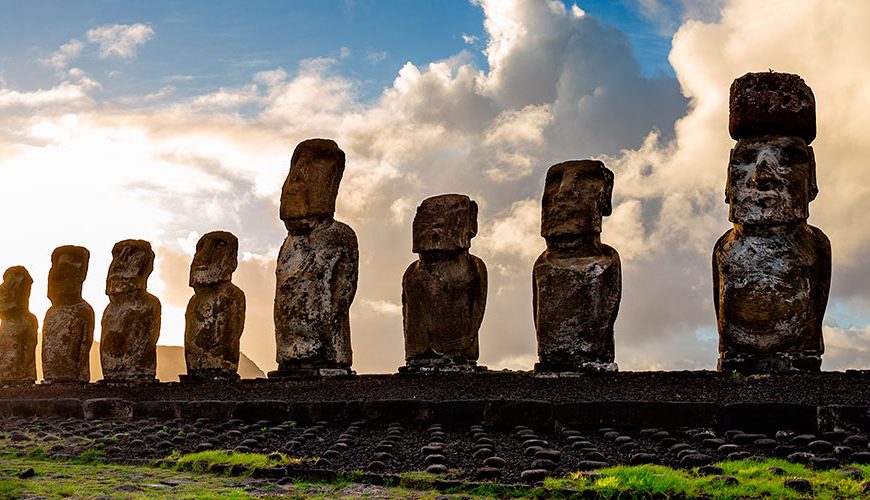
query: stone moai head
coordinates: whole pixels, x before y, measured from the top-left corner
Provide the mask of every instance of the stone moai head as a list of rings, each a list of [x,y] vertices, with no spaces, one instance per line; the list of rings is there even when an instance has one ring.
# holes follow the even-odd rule
[[[336,198],[345,167],[345,154],[334,141],[326,139],[311,139],[302,142],[295,148],[291,161],[291,167],[282,189],[280,204],[280,216],[289,230],[305,223],[308,219],[330,218],[334,215]]]
[[[54,305],[66,304],[81,300],[82,286],[87,274],[90,254],[86,248],[68,245],[56,248],[52,254],[52,264],[48,278],[48,297]]]
[[[193,287],[205,287],[231,281],[232,275],[238,265],[238,251],[239,245],[238,238],[231,233],[223,231],[215,231],[203,235],[197,243],[196,250],[191,266],[189,285]]]
[[[446,194],[425,199],[417,209],[413,224],[413,239],[412,252],[419,253],[433,251],[456,251],[470,248],[472,239],[477,233],[478,227],[477,223],[478,207],[476,203],[467,196],[458,194]]]
[[[28,311],[31,288],[33,281],[27,270],[21,266],[15,266],[7,269],[3,275],[3,281],[0,285],[0,315],[17,311]]]
[[[107,295],[118,295],[136,291],[145,291],[147,284],[147,280],[153,270],[153,266],[155,255],[149,242],[142,240],[124,240],[115,244],[112,250],[113,259],[110,265],[107,278],[106,291]]]
[[[810,144],[816,135],[815,104],[812,91],[798,75],[770,72],[766,73],[749,73],[735,80],[730,89],[729,132],[737,142],[730,155],[725,197],[730,206],[729,221],[739,224],[776,224],[806,220],[809,215],[809,204],[818,194],[814,154]]]
[[[556,238],[601,232],[602,217],[611,215],[612,209],[611,198],[615,175],[599,160],[581,160],[564,162],[551,166],[547,173],[542,203],[542,216],[541,235],[545,238]]]

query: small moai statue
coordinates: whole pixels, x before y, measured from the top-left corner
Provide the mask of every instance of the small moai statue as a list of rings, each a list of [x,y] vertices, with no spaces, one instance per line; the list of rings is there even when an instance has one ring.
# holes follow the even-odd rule
[[[244,329],[246,304],[244,292],[231,282],[232,276],[238,265],[238,238],[229,232],[218,231],[205,234],[198,242],[191,266],[189,284],[194,290],[194,296],[190,299],[185,315],[185,356],[187,375],[180,376],[182,381],[238,380],[238,366],[240,354],[240,338]]]
[[[618,367],[614,362],[614,327],[621,299],[621,264],[617,250],[601,242],[602,217],[611,215],[614,175],[600,160],[565,161],[554,165],[547,172],[543,197],[541,234],[546,240],[547,248],[535,262],[533,270],[533,306],[539,358],[534,370],[539,373],[566,373],[616,371]]]
[[[823,351],[822,323],[829,292],[831,272],[831,249],[829,240],[821,230],[807,224],[810,203],[818,193],[813,149],[809,145],[816,136],[814,95],[799,75],[768,72],[747,74],[735,80],[730,89],[729,133],[737,142],[730,155],[725,198],[730,207],[729,219],[734,225],[715,244],[712,261],[714,301],[719,335],[719,370],[752,373],[819,370]]]
[[[52,264],[48,277],[48,297],[53,304],[46,313],[43,325],[42,358],[44,383],[50,384],[61,383],[88,383],[90,379],[89,353],[93,344],[95,321],[95,315],[92,307],[82,299],[82,287],[87,275],[90,254],[86,248],[75,246],[62,246],[55,249],[51,256]]]
[[[109,268],[106,285],[106,292],[110,301],[103,314],[101,325],[100,357],[104,378],[102,382],[112,384],[135,384],[155,382],[157,356],[156,347],[161,325],[161,304],[157,298],[146,291],[147,280],[153,270],[155,255],[149,242],[142,240],[124,240],[115,244],[112,250],[113,258]]]
[[[316,376],[353,376],[349,312],[357,288],[359,255],[356,235],[349,226],[334,219],[335,202],[345,165],[345,154],[333,140],[312,139],[299,143],[292,156],[290,172],[283,186],[280,205],[280,218],[284,221],[288,234],[279,252],[276,273],[277,282],[274,309],[278,370],[269,373],[270,378],[286,378]]]
[[[3,275],[3,281],[0,285],[0,385],[19,384],[33,384],[36,380],[36,355],[38,320],[29,310],[29,302],[33,280],[27,270],[19,265],[7,269]]]
[[[413,223],[413,251],[420,257],[405,270],[402,283],[402,299],[406,366],[399,368],[400,373],[475,371],[479,356],[479,330],[484,316],[488,283],[486,266],[481,259],[469,253],[472,238],[477,234],[478,205],[467,196],[458,194],[446,194],[425,199],[418,208]]]

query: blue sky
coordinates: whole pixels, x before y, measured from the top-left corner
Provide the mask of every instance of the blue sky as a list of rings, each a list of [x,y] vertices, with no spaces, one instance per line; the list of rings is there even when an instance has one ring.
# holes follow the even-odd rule
[[[810,221],[832,238],[834,273],[825,329],[827,347],[823,369],[870,368],[870,232],[870,209],[869,139],[863,132],[870,121],[869,3],[843,0],[579,0],[575,3],[550,0],[88,1],[0,1],[0,213],[7,214],[0,236],[0,266],[25,265],[35,279],[30,308],[41,319],[48,306],[45,287],[52,248],[75,243],[91,249],[91,269],[83,295],[99,314],[108,302],[103,289],[113,243],[125,238],[149,239],[158,256],[148,288],[163,301],[162,344],[179,345],[183,340],[184,310],[191,294],[186,277],[197,238],[210,230],[230,230],[240,238],[241,262],[233,279],[249,297],[242,349],[264,369],[274,368],[274,328],[271,317],[276,254],[286,232],[277,215],[278,198],[294,145],[310,137],[333,137],[348,157],[335,216],[355,229],[360,243],[360,285],[350,314],[355,365],[358,372],[391,372],[403,362],[400,277],[412,260],[410,226],[420,200],[443,193],[466,193],[480,204],[479,231],[471,251],[486,262],[490,278],[487,310],[480,333],[481,363],[494,368],[530,369],[536,360],[530,281],[531,266],[545,247],[540,234],[541,192],[547,167],[567,159],[600,158],[615,174],[613,214],[604,220],[602,240],[619,251],[623,268],[623,298],[616,326],[616,361],[623,370],[714,368],[717,354],[710,262],[712,244],[730,225],[722,195],[731,140],[727,133],[729,85],[742,73],[772,69],[800,74],[816,92],[819,136],[814,143],[820,194],[810,207]]]

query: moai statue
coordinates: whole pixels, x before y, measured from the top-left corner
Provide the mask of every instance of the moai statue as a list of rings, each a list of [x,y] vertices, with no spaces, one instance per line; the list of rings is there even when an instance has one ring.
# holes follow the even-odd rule
[[[747,74],[735,80],[730,89],[730,135],[738,142],[731,151],[726,186],[726,203],[730,204],[729,219],[734,225],[715,244],[712,262],[715,305],[719,335],[719,370],[746,373],[819,370],[823,351],[822,323],[828,297],[831,272],[831,244],[821,230],[807,224],[809,203],[818,193],[813,150],[809,145],[815,137],[815,103],[812,91],[798,75],[770,72]]]
[[[484,316],[487,291],[487,272],[483,260],[469,253],[471,240],[477,233],[478,205],[466,195],[446,194],[425,199],[418,208],[413,223],[413,252],[418,254],[419,259],[408,267],[403,276],[402,297],[406,366],[400,368],[399,372],[456,371],[474,371],[479,355],[478,332]]]
[[[5,271],[0,289],[0,384],[33,384],[37,377],[35,356],[36,352],[38,323],[36,316],[29,311],[29,300],[33,281],[27,270],[20,266],[14,266]]]
[[[155,383],[156,365],[156,347],[161,325],[161,305],[158,299],[146,291],[147,280],[153,270],[154,253],[149,242],[141,240],[124,240],[115,244],[112,250],[113,258],[108,271],[106,291],[110,301],[103,314],[101,325],[100,359],[105,383]]]
[[[566,161],[552,166],[547,173],[543,197],[541,234],[546,240],[547,248],[535,262],[533,270],[533,306],[538,348],[539,363],[535,365],[536,372],[557,373],[616,371],[618,366],[614,362],[614,326],[621,300],[621,266],[618,251],[601,242],[602,217],[611,215],[611,198],[614,181],[614,174],[599,160]]]
[[[46,313],[43,325],[42,359],[44,383],[88,383],[90,379],[89,353],[93,344],[95,321],[94,311],[89,304],[82,299],[82,286],[87,274],[90,254],[86,248],[75,246],[62,246],[55,249],[52,255],[52,265],[48,277],[48,297],[53,304]]]
[[[335,202],[345,165],[345,154],[333,140],[313,139],[301,142],[293,153],[290,171],[281,191],[280,216],[289,232],[280,250],[276,269],[277,285],[274,307],[278,370],[268,374],[272,378],[351,375],[352,355],[350,337],[349,309],[356,293],[358,273],[358,247],[356,235],[350,227],[334,219]]]
[[[238,265],[238,238],[229,232],[218,231],[205,234],[198,242],[190,271],[190,285],[195,292],[188,305],[185,316],[185,358],[188,374],[180,376],[182,381],[233,380],[238,379],[238,365],[240,353],[240,338],[244,330],[246,302],[244,292],[231,282],[232,275]]]

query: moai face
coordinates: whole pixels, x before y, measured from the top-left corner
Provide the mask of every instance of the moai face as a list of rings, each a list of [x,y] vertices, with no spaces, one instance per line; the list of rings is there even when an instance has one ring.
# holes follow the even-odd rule
[[[301,142],[296,148],[291,159],[291,168],[282,189],[280,208],[280,216],[289,230],[300,225],[305,225],[303,221],[314,218],[332,217],[335,210],[335,202],[345,165],[345,154],[334,141],[325,139],[312,139]]]
[[[814,199],[818,191],[816,183],[814,153],[802,138],[794,136],[762,136],[746,139],[740,139],[731,153],[726,190],[726,202],[730,204],[730,222],[742,224],[775,224],[806,220],[809,214],[809,202]]]
[[[610,215],[612,210],[611,199],[613,184],[613,174],[602,162],[593,160],[563,162],[553,166],[548,170],[542,204],[542,229],[541,233],[544,238],[555,238],[601,232],[602,217]]]
[[[48,281],[48,297],[54,305],[67,304],[81,300],[82,285],[87,275],[89,259],[89,251],[83,247],[73,246],[63,246],[55,249],[52,255],[52,266],[49,272]]]
[[[14,266],[6,270],[3,276],[3,281],[0,285],[0,315],[16,311],[26,311],[28,308],[33,280],[26,269],[20,266]]]
[[[229,232],[217,231],[205,234],[197,243],[196,252],[191,266],[189,283],[191,287],[203,287],[231,281],[232,273],[236,270],[238,263],[238,238]]]
[[[419,253],[433,251],[455,251],[470,248],[471,240],[477,233],[477,220],[478,208],[477,204],[465,195],[449,194],[429,198],[423,201],[417,210],[413,223],[413,253]]]
[[[146,290],[147,280],[153,270],[153,264],[155,256],[148,241],[138,240],[124,240],[115,244],[112,251],[113,259],[109,268],[106,290],[107,295],[123,294],[139,290]]]

